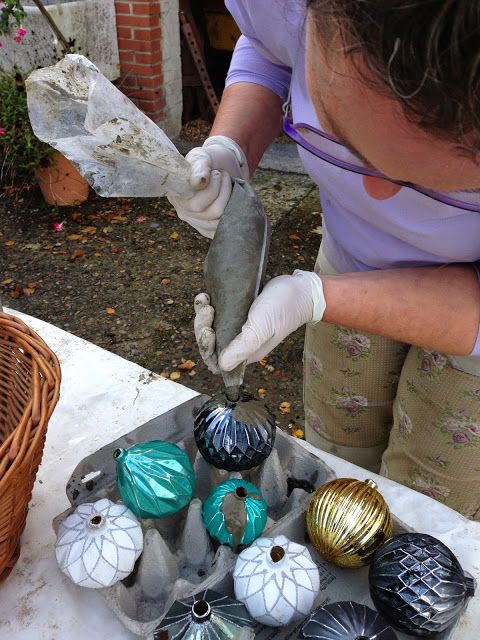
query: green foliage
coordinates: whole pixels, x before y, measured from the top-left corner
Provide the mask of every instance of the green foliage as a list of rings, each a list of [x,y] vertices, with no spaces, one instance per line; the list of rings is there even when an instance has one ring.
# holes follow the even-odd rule
[[[0,10],[0,34],[9,34],[12,23],[19,28],[25,16],[25,13],[19,0],[2,0],[2,6]]]
[[[19,180],[30,182],[35,181],[35,170],[42,166],[48,166],[53,149],[35,136],[31,127],[28,112],[24,77],[17,71],[6,72],[0,69],[0,184],[11,184]]]

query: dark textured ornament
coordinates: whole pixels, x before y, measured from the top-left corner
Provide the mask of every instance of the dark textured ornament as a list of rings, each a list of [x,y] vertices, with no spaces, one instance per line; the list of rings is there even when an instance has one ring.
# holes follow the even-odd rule
[[[267,518],[267,505],[259,489],[247,481],[232,479],[223,482],[211,491],[204,502],[202,508],[202,518],[208,533],[222,544],[226,544],[236,549],[241,545],[247,545],[260,536],[266,526]]]
[[[298,636],[298,640],[398,640],[395,632],[377,612],[367,606],[351,601],[343,601],[329,604],[315,610],[304,624]]]
[[[368,564],[375,550],[392,535],[391,515],[388,506],[372,480],[363,481],[347,478],[340,478],[324,484],[311,496],[306,515],[307,530],[312,543],[325,559],[342,567],[357,568]]]
[[[460,615],[468,597],[473,596],[475,587],[474,579],[465,575],[457,559],[447,546],[437,539],[427,534],[415,533],[406,533],[395,537],[378,549],[373,558],[369,573],[370,593],[376,608],[393,624],[400,629],[417,636],[428,636],[439,633],[451,626]]]
[[[254,640],[254,623],[243,604],[233,599],[210,590],[206,590],[186,600],[179,600],[174,603],[159,626],[154,631],[154,640]]]
[[[117,486],[123,503],[131,509],[135,515],[141,518],[158,518],[170,515],[178,511],[190,503],[195,486],[195,474],[187,454],[175,444],[159,440],[155,440],[134,445],[127,450],[120,448],[116,449],[113,454],[116,464],[116,476]]]
[[[194,435],[197,446],[201,454],[208,463],[220,469],[231,471],[247,470],[259,465],[270,455],[274,444],[276,427],[274,417],[262,401],[256,399],[244,391],[236,402],[229,401],[225,394],[217,395],[203,405],[195,418]]]

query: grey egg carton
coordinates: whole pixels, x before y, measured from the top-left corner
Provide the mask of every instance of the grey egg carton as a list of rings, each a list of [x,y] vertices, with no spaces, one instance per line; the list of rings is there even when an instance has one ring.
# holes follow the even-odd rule
[[[83,503],[92,502],[105,497],[115,502],[120,500],[115,481],[115,464],[112,454],[117,447],[127,448],[136,443],[157,439],[167,440],[178,444],[189,456],[196,474],[196,485],[194,498],[188,507],[168,518],[141,520],[144,533],[144,548],[132,574],[126,579],[111,587],[98,590],[116,614],[130,631],[142,637],[150,637],[175,600],[188,597],[205,589],[225,589],[237,557],[230,548],[212,541],[203,524],[201,516],[201,503],[215,486],[227,478],[242,478],[255,484],[261,491],[267,503],[268,520],[264,535],[279,535],[297,517],[304,514],[309,498],[309,491],[334,478],[335,474],[329,467],[302,447],[297,440],[278,429],[274,449],[265,462],[257,468],[239,473],[231,473],[211,467],[199,454],[193,436],[193,423],[195,414],[208,397],[198,396],[144,424],[100,449],[80,462],[75,469],[67,485],[67,495],[72,507],[56,517],[53,524],[56,532],[61,521]],[[232,586],[228,585],[228,592],[233,595]]]
[[[260,467],[240,473],[229,473],[212,467],[199,455],[193,436],[193,423],[195,414],[208,397],[199,395],[144,424],[100,449],[77,465],[67,485],[67,495],[72,506],[53,520],[54,530],[58,530],[59,523],[81,504],[106,497],[115,502],[120,500],[115,481],[115,464],[112,454],[117,447],[127,448],[137,443],[157,439],[167,440],[175,443],[187,452],[194,467],[197,481],[194,498],[185,510],[166,518],[141,521],[144,534],[144,548],[131,576],[111,587],[97,590],[130,632],[144,638],[152,638],[154,629],[158,626],[175,600],[187,598],[198,592],[210,589],[234,597],[232,572],[237,557],[230,547],[213,542],[204,527],[201,516],[202,502],[213,488],[227,478],[242,478],[253,483],[261,490],[268,507],[267,525],[263,535],[270,536],[285,535],[290,539],[307,546],[320,571],[321,587],[315,606],[331,601],[352,599],[373,607],[368,591],[368,568],[348,570],[337,567],[325,561],[310,543],[305,529],[305,512],[311,491],[336,477],[332,469],[301,446],[297,440],[277,429],[274,451]],[[256,640],[294,640],[303,622],[289,627],[275,628],[258,625],[255,631]],[[401,533],[411,530],[394,517],[394,532]],[[455,633],[451,630],[438,636],[436,640],[457,640]],[[399,640],[406,640],[412,636],[397,632]]]

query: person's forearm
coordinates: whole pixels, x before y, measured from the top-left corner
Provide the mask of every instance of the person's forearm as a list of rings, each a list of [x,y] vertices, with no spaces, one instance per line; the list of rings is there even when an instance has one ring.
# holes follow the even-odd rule
[[[480,286],[473,268],[461,265],[450,265],[443,267],[431,267],[376,271],[325,276],[321,276],[326,302],[324,321],[382,336],[421,347],[453,355],[467,355],[471,353],[477,336],[480,316]]]
[[[265,150],[279,133],[281,129],[282,102],[280,97],[262,85],[244,82],[230,85],[224,92],[210,135],[225,135],[236,141],[243,149],[247,158],[251,175],[254,172]]]

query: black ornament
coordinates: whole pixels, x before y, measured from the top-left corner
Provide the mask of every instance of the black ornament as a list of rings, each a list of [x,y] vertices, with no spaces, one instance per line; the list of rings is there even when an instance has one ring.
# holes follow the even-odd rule
[[[195,418],[194,435],[197,446],[201,454],[207,462],[218,468],[230,471],[238,471],[247,470],[259,465],[270,455],[275,441],[275,419],[264,403],[256,399],[251,395],[243,392],[237,402],[229,401],[224,394],[217,395],[203,405]]]
[[[470,577],[465,575],[457,559],[447,546],[437,539],[427,534],[415,533],[406,533],[394,537],[377,550],[371,563],[369,575],[370,591],[373,602],[380,613],[398,628],[417,636],[427,636],[439,633],[451,626],[460,615],[468,598],[474,595],[475,581]]]
[[[175,601],[160,624],[153,633],[153,640],[230,640],[241,637],[245,640],[253,640],[255,624],[242,603],[211,590],[206,590],[188,599]]]
[[[300,640],[397,640],[397,636],[393,630],[377,612],[367,606],[351,601],[343,601],[329,604],[315,610],[304,624],[297,637]]]

